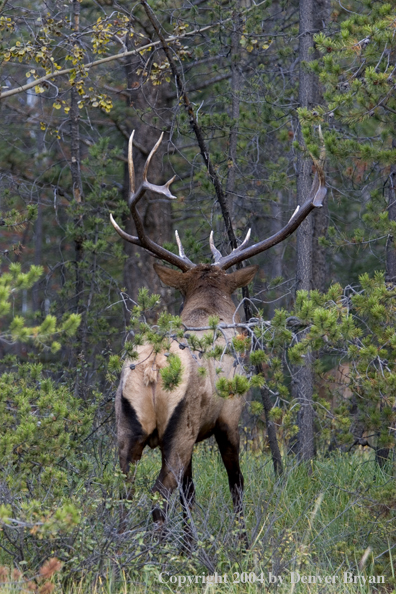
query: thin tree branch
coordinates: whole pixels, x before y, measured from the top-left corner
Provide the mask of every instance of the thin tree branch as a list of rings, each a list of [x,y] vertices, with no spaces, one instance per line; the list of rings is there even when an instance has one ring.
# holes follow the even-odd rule
[[[57,71],[52,72],[31,82],[3,92],[0,91],[0,99],[15,95],[28,90],[48,80],[52,80],[59,77],[77,70],[73,67]],[[127,57],[135,55],[141,52],[161,45],[162,41],[152,42],[133,50],[127,51],[100,59],[83,65],[85,71],[97,66]],[[165,41],[169,43],[199,34],[217,27],[222,26],[227,22],[232,21],[232,16],[226,19],[189,32],[186,32],[180,35],[169,36]],[[267,0],[263,1],[245,10],[244,15],[266,3]]]
[[[229,72],[228,72],[221,75],[219,75],[203,82],[199,84],[192,88],[188,89],[189,94],[190,93],[202,90],[212,85],[222,81],[225,80],[229,79],[231,76]],[[173,99],[178,98],[178,94],[179,93],[175,92],[168,95],[167,94],[167,99]]]
[[[160,25],[155,14],[145,0],[140,1],[160,41],[169,63],[179,92],[179,97],[183,100],[185,108],[188,114],[191,126],[196,136],[201,153],[216,192],[217,199],[220,205],[230,244],[232,249],[237,248],[237,243],[226,199],[220,181],[212,164],[201,127],[198,125],[193,106],[185,89],[185,85],[174,61],[172,53],[167,41],[162,34]]]

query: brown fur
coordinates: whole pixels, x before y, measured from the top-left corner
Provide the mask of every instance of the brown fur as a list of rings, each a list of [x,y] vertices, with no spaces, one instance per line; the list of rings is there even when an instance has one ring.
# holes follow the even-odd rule
[[[243,479],[239,464],[239,438],[238,425],[243,403],[241,398],[223,399],[216,394],[215,384],[218,378],[215,369],[220,363],[196,357],[187,348],[180,350],[178,342],[174,341],[169,351],[180,356],[183,369],[181,382],[177,388],[170,392],[163,389],[160,371],[168,362],[164,354],[153,354],[150,344],[138,348],[139,358],[134,369],[130,369],[130,361],[125,363],[116,397],[117,428],[120,462],[123,472],[128,474],[130,462],[138,462],[145,446],[155,447],[159,444],[162,454],[162,469],[153,489],[167,499],[178,483],[181,484],[181,498],[185,515],[194,498],[191,461],[194,444],[214,434],[218,443],[227,472],[235,510],[242,522],[242,501]],[[231,295],[239,287],[246,286],[253,278],[259,267],[247,267],[228,275],[216,266],[199,265],[184,273],[155,264],[154,267],[162,282],[179,290],[184,295],[184,308],[181,316],[184,324],[189,327],[206,326],[210,315],[217,315],[221,323],[231,323],[239,321]],[[226,377],[231,377],[237,371],[232,357],[226,355],[221,362],[222,372]],[[158,508],[153,511],[154,520],[161,522],[165,519],[162,511]],[[198,373],[198,366],[205,366],[205,376]],[[229,338],[234,334],[234,330],[227,330]]]

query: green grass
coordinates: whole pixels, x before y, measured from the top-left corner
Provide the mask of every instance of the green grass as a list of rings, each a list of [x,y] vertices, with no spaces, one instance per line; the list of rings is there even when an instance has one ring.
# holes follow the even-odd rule
[[[245,518],[251,547],[246,553],[241,549],[238,528],[233,515],[226,474],[216,447],[206,443],[197,447],[193,459],[193,472],[197,498],[191,521],[196,543],[191,556],[180,555],[183,532],[181,508],[177,494],[171,501],[166,538],[160,541],[151,521],[151,488],[160,469],[159,451],[146,451],[137,469],[132,500],[129,505],[125,533],[119,534],[120,506],[119,494],[124,480],[115,466],[114,452],[110,448],[102,457],[91,456],[89,476],[71,481],[72,491],[68,495],[79,509],[81,520],[77,527],[37,539],[27,528],[19,530],[18,535],[26,562],[19,566],[26,577],[36,571],[45,559],[54,555],[63,561],[63,570],[51,579],[57,581],[56,590],[71,593],[188,592],[257,592],[267,589],[269,572],[284,579],[276,591],[281,593],[320,592],[366,593],[375,591],[392,592],[396,585],[392,555],[396,550],[396,490],[394,472],[391,461],[384,469],[377,468],[371,455],[361,453],[336,455],[316,460],[308,466],[296,464],[294,457],[287,460],[284,475],[276,480],[269,455],[247,452],[242,453],[242,467],[245,480]],[[167,577],[211,575],[215,572],[228,575],[228,584],[160,584],[158,577],[161,571]],[[338,576],[337,584],[290,584],[291,571],[305,575]],[[342,578],[345,571],[366,577],[384,575],[385,585],[343,583]],[[264,583],[232,583],[232,576],[245,572],[263,576]],[[18,566],[3,549],[0,564]],[[8,585],[0,586],[0,592],[19,592],[21,588]],[[0,544],[11,546],[0,533]]]

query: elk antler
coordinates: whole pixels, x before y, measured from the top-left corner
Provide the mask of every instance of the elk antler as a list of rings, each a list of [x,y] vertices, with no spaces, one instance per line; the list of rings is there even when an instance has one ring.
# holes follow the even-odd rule
[[[150,183],[147,179],[147,174],[150,163],[162,140],[163,133],[149,154],[143,170],[143,180],[137,191],[135,191],[135,176],[132,153],[134,130],[129,138],[128,153],[128,163],[130,183],[130,194],[128,203],[136,228],[138,237],[130,235],[121,229],[110,213],[110,221],[119,235],[124,239],[149,251],[151,255],[164,260],[185,272],[192,268],[196,265],[186,256],[177,231],[175,231],[176,239],[179,250],[178,256],[162,247],[147,237],[144,231],[143,223],[137,208],[137,204],[147,190],[164,196],[169,199],[177,199],[171,193],[169,188],[176,176],[161,186]],[[327,190],[325,186],[325,177],[323,168],[325,157],[325,151],[322,133],[319,128],[319,134],[322,141],[322,148],[319,160],[313,159],[316,171],[312,185],[306,200],[302,205],[297,207],[289,221],[284,228],[272,236],[250,247],[246,247],[250,237],[250,229],[242,243],[227,256],[223,256],[214,244],[212,230],[209,241],[211,250],[214,257],[214,264],[225,270],[236,264],[254,256],[281,242],[294,232],[313,209],[322,207]]]
[[[213,241],[213,231],[211,235],[211,248],[215,258],[215,264],[224,270],[226,270],[232,266],[256,255],[279,243],[291,235],[314,208],[321,208],[327,192],[325,185],[325,176],[323,168],[325,157],[325,151],[322,133],[319,127],[319,135],[322,141],[322,147],[319,160],[313,159],[316,171],[311,188],[305,201],[302,205],[297,207],[289,221],[281,230],[269,238],[247,248],[245,247],[250,236],[250,230],[241,245],[236,248],[227,256],[222,256],[214,246]]]
[[[220,266],[225,257],[221,253],[214,245],[213,235],[213,231],[211,231],[209,243],[210,243],[210,247],[215,261],[212,265]],[[250,239],[251,229],[249,229],[244,240],[238,247],[234,248],[231,255],[235,255],[241,252]]]
[[[150,183],[147,179],[147,175],[151,160],[158,148],[163,138],[163,132],[151,151],[146,161],[143,172],[143,180],[136,192],[135,189],[135,174],[133,160],[133,144],[134,130],[130,135],[128,147],[128,163],[130,186],[130,193],[128,201],[128,205],[137,230],[138,237],[130,235],[121,229],[110,213],[110,221],[117,232],[124,240],[144,248],[149,251],[152,255],[174,265],[185,272],[195,266],[186,256],[177,231],[175,232],[176,236],[176,240],[179,248],[179,256],[167,250],[150,239],[145,233],[142,219],[137,209],[137,205],[147,190],[163,196],[169,199],[177,199],[172,194],[169,189],[176,176],[173,177],[163,185],[157,185]]]

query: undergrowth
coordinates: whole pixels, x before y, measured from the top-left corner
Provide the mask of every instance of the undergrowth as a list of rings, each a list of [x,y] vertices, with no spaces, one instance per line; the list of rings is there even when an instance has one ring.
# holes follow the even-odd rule
[[[295,457],[287,458],[284,475],[275,479],[270,457],[259,451],[245,451],[242,455],[242,467],[245,480],[245,515],[250,545],[248,552],[241,549],[238,527],[233,516],[227,478],[216,445],[209,442],[197,446],[193,458],[193,471],[197,498],[190,525],[196,541],[191,555],[182,555],[183,531],[181,508],[177,494],[171,500],[166,536],[160,539],[151,521],[152,487],[160,467],[160,452],[146,451],[137,468],[131,501],[127,503],[121,499],[125,491],[124,478],[118,468],[112,436],[104,433],[92,438],[80,453],[85,463],[77,467],[68,466],[68,485],[62,484],[62,494],[34,477],[23,492],[14,487],[16,466],[4,468],[0,480],[0,504],[2,528],[0,535],[0,592],[38,591],[45,594],[53,588],[69,594],[80,592],[171,592],[200,591],[255,592],[267,586],[269,574],[282,577],[277,592],[321,592],[321,584],[290,584],[291,571],[303,575],[338,576],[339,583],[325,585],[326,592],[391,592],[396,585],[392,555],[396,549],[395,511],[396,491],[393,462],[389,461],[381,470],[369,453],[339,454],[317,459],[308,466],[297,464]],[[227,585],[204,583],[183,584],[169,582],[179,576],[210,576],[216,573],[229,576]],[[49,559],[59,559],[57,571],[44,582],[40,570]],[[232,583],[232,578],[246,572],[262,579],[262,583]],[[357,584],[343,583],[344,572],[362,576]],[[385,585],[374,585],[363,582],[371,576],[384,576]],[[122,509],[127,512],[124,527],[120,530]],[[165,584],[158,581],[161,571]]]

